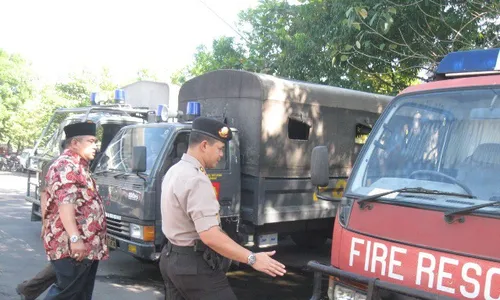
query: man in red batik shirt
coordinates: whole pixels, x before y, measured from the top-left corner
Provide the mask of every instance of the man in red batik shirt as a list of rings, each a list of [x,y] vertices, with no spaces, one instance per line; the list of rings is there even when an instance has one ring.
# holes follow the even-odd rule
[[[45,179],[47,186],[46,191],[48,195],[46,208],[43,240],[47,256],[56,272],[57,282],[51,286],[45,299],[80,299],[91,300],[99,261],[108,258],[108,249],[106,245],[106,224],[104,208],[89,169],[89,162],[94,159],[97,150],[96,127],[94,123],[87,122],[67,125],[64,129],[66,136],[64,153],[50,166]]]

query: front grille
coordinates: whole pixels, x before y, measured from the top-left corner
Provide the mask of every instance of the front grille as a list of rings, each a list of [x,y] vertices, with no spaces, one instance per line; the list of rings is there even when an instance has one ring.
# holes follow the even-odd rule
[[[130,239],[130,223],[119,220],[113,219],[106,217],[107,223],[107,230],[110,234],[128,239]]]

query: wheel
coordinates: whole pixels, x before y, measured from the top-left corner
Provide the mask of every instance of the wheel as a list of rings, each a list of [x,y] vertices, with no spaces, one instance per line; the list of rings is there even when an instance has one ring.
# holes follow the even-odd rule
[[[316,248],[320,247],[324,245],[327,239],[327,237],[324,232],[300,232],[302,233],[297,233],[291,234],[291,237],[295,244],[300,247],[309,249]]]
[[[471,196],[473,196],[473,194],[469,187],[455,178],[440,172],[431,170],[419,170],[412,172],[409,176],[409,178],[418,177],[416,176],[423,175],[427,175],[439,177],[444,179],[450,183],[455,184],[461,187],[465,192]]]
[[[31,221],[41,221],[41,216],[40,218],[41,211],[40,206],[34,203],[32,204]]]

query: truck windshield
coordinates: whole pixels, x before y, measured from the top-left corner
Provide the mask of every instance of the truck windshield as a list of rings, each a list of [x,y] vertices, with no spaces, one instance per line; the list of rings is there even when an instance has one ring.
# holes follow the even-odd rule
[[[137,146],[146,146],[147,152],[147,169],[145,173],[149,174],[151,171],[157,158],[160,153],[171,130],[171,128],[159,127],[132,127],[121,131],[113,138],[108,147],[101,157],[95,170],[95,173],[102,173],[106,171],[131,173],[132,167],[132,158],[133,148]]]
[[[387,109],[372,132],[370,138],[358,160],[357,168],[351,176],[351,181],[347,189],[347,193],[365,196],[403,188],[420,188],[451,193],[467,194],[480,201],[497,201],[500,195],[500,89],[483,88],[431,92],[402,96],[395,99]],[[422,195],[404,196],[418,202]]]

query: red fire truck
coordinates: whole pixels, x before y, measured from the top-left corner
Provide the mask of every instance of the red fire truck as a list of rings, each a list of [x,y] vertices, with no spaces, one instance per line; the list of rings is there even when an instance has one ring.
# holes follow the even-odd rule
[[[314,262],[308,264],[315,273],[314,299],[320,299],[322,274],[329,274],[328,299],[500,299],[500,49],[487,49],[449,53],[438,65],[435,81],[407,88],[391,102],[377,122],[357,159],[342,199],[335,199],[319,194],[319,188],[327,185],[329,176],[328,147],[322,146],[313,149],[311,173],[313,184],[318,187],[318,198],[330,201],[340,201],[334,228],[331,255],[331,267]]]

